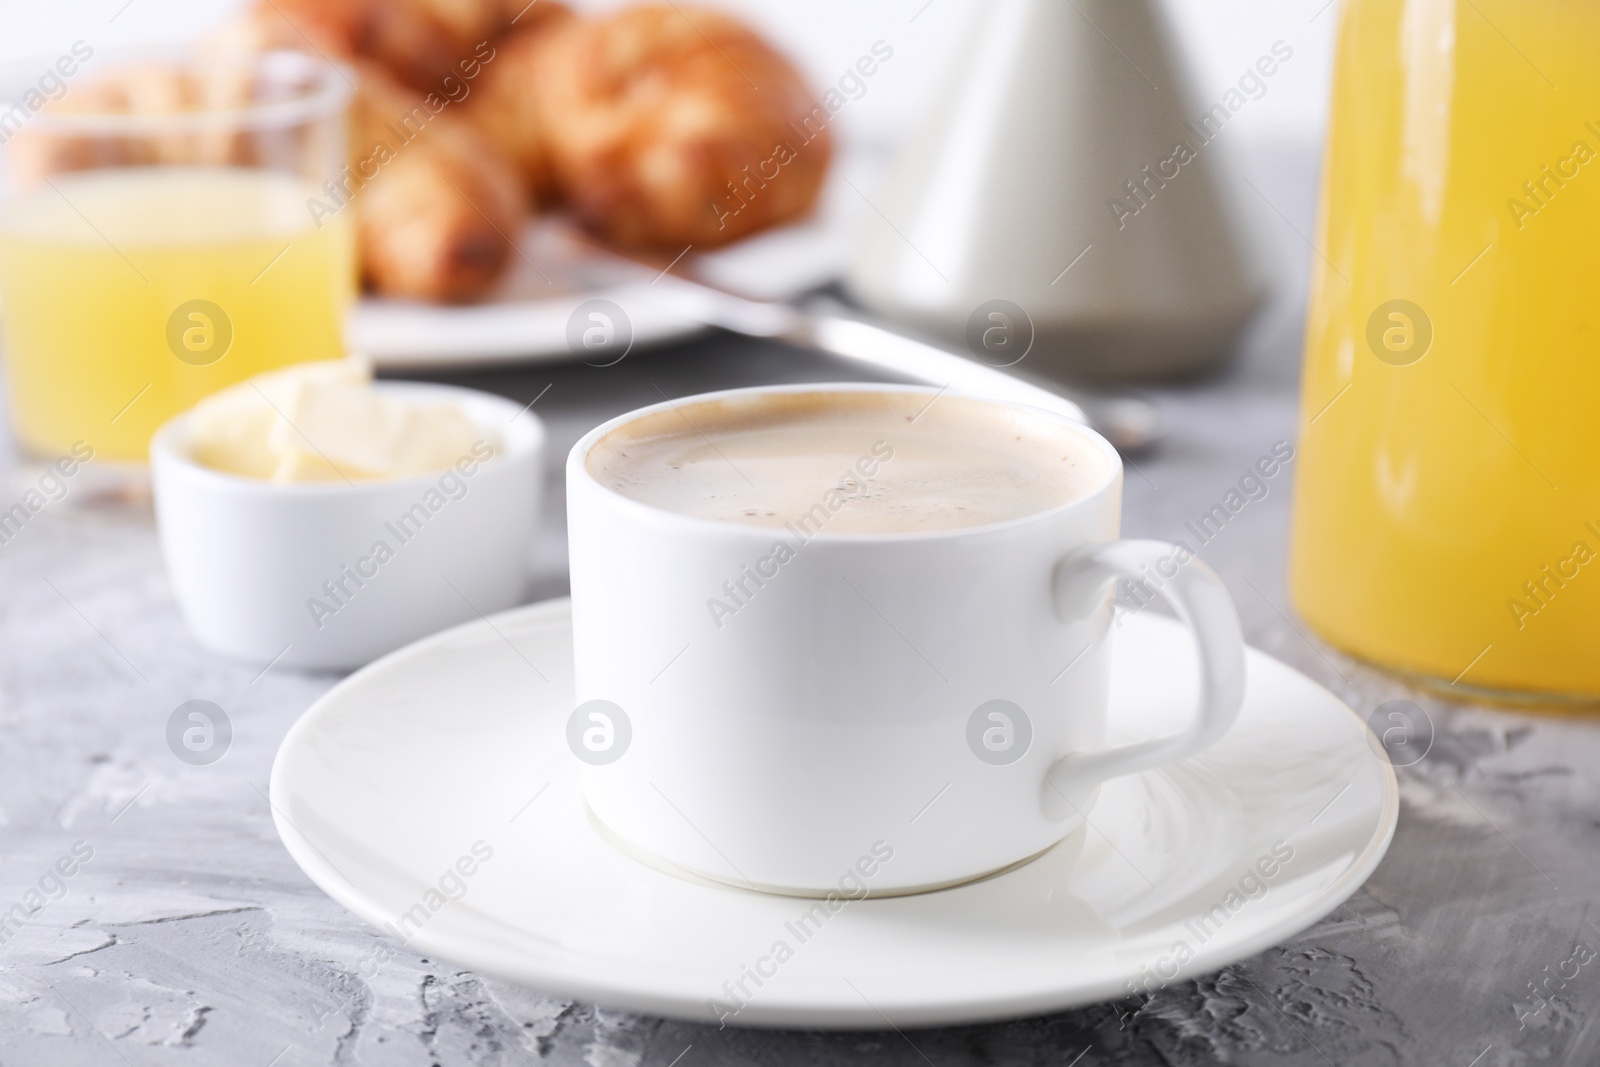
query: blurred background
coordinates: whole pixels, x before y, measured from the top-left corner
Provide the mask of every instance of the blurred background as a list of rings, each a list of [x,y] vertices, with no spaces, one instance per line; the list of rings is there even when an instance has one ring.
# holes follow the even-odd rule
[[[1269,300],[1244,337],[1232,369],[1261,384],[1281,387],[1297,379],[1321,142],[1325,128],[1337,10],[1328,0],[1167,0],[1161,5],[1187,53],[1193,101],[1202,110],[1217,100],[1278,40],[1293,48],[1293,57],[1267,84],[1269,89],[1234,116],[1217,152],[1256,189],[1243,206],[1266,245],[1274,281]],[[791,57],[818,93],[832,84],[876,40],[894,48],[894,60],[873,77],[861,99],[852,99],[835,120],[841,168],[870,190],[895,150],[934,104],[982,7],[981,0],[891,0],[869,4],[838,0],[792,5],[769,0],[721,0],[708,6],[739,14]],[[95,49],[192,40],[249,5],[240,0],[72,0],[58,4],[18,6],[7,12],[7,32],[0,44],[0,64],[58,54],[93,29]],[[602,11],[625,6],[616,0],[578,0],[570,5],[581,11]],[[843,211],[866,212],[866,206],[851,202]]]
[[[917,118],[983,0],[881,0],[870,5],[846,0],[818,0],[801,6],[770,0],[719,0],[715,7],[740,14],[788,51],[817,85],[829,84],[873,41],[882,38],[897,47],[895,62],[865,98],[844,111],[838,129],[852,144],[889,145]],[[1187,45],[1202,97],[1214,100],[1272,41],[1282,38],[1295,48],[1294,62],[1238,123],[1241,147],[1318,141],[1325,118],[1335,19],[1326,0],[1168,0],[1164,5]],[[0,63],[59,53],[95,26],[95,48],[188,40],[248,5],[240,0],[65,0],[47,5],[11,5],[5,14],[6,33],[0,41]],[[570,6],[583,11],[601,11],[624,6],[619,0],[574,0]]]

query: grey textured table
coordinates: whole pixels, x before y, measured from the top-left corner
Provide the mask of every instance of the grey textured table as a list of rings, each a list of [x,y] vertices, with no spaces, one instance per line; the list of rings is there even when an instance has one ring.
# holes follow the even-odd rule
[[[1290,479],[1281,476],[1202,552],[1235,592],[1250,641],[1298,666],[1364,712],[1401,695],[1428,709],[1439,733],[1427,758],[1401,772],[1404,812],[1390,855],[1355,898],[1300,937],[1220,973],[1172,985],[1135,1010],[1131,1002],[1004,1024],[902,1033],[760,1033],[626,1015],[544,997],[404,950],[368,982],[356,972],[379,936],[309,884],[276,839],[264,794],[271,757],[288,726],[335,678],[234,665],[198,649],[178,620],[148,517],[107,518],[50,508],[0,553],[0,727],[0,908],[10,908],[79,840],[94,854],[0,951],[0,1064],[212,1063],[257,1067],[334,1063],[667,1065],[841,1063],[965,1065],[984,1063],[1497,1064],[1600,1062],[1596,968],[1585,967],[1539,1012],[1528,988],[1573,956],[1575,942],[1600,947],[1587,894],[1600,867],[1600,802],[1586,768],[1600,761],[1600,731],[1591,721],[1459,708],[1420,694],[1314,644],[1288,613],[1281,576]],[[1130,469],[1124,529],[1131,535],[1175,538],[1277,440],[1293,440],[1295,398],[1281,363],[1247,359],[1227,380],[1155,393],[1171,431],[1163,449]],[[538,407],[552,427],[551,492],[560,502],[558,458],[586,427],[656,397],[736,384],[855,376],[849,368],[779,347],[713,336],[599,370],[581,366],[462,376],[466,382],[528,400],[549,385]],[[164,723],[177,704],[200,697],[222,705],[235,727],[231,750],[215,765],[190,768],[168,752]],[[560,506],[550,510],[536,598],[565,592]],[[1283,352],[1287,335],[1257,346]],[[319,1022],[319,1005],[345,1005]]]
[[[1366,714],[1388,699],[1411,698],[1428,712],[1438,733],[1426,758],[1400,772],[1404,813],[1388,858],[1353,899],[1299,937],[1219,973],[1172,985],[1149,999],[1000,1024],[898,1033],[759,1032],[664,1021],[548,998],[403,949],[369,981],[357,973],[380,937],[313,887],[278,844],[264,795],[271,759],[287,728],[336,678],[227,663],[196,647],[177,615],[148,516],[108,517],[51,506],[0,551],[0,912],[44,884],[51,898],[0,949],[0,1064],[215,1064],[288,1067],[330,1063],[667,1065],[850,1063],[952,1067],[979,1064],[1431,1064],[1484,1067],[1532,1063],[1600,1064],[1600,966],[1576,966],[1536,1001],[1529,988],[1594,956],[1600,932],[1588,895],[1600,868],[1600,801],[1589,769],[1600,764],[1600,728],[1592,718],[1527,715],[1449,705],[1339,656],[1309,638],[1286,605],[1282,570],[1292,466],[1202,551],[1235,593],[1249,641],[1305,671]],[[1208,383],[1154,391],[1170,431],[1164,448],[1129,469],[1125,533],[1174,539],[1278,440],[1293,440],[1299,309],[1292,300],[1268,314],[1230,374]],[[532,401],[552,427],[551,498],[532,599],[566,592],[559,458],[582,431],[612,414],[671,395],[739,384],[858,377],[853,369],[793,350],[717,336],[634,356],[607,370],[572,365],[451,378]],[[203,768],[180,763],[167,748],[164,725],[176,705],[193,698],[215,701],[230,715],[235,735],[224,759]],[[60,882],[49,872],[75,849],[93,854]],[[1309,181],[1291,213],[1309,216]]]

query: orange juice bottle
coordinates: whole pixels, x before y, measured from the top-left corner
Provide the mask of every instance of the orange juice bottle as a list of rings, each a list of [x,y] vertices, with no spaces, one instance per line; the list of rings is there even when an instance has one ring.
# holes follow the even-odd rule
[[[1600,207],[1600,5],[1588,0],[1346,0],[1342,13],[1308,329],[1289,581],[1295,606],[1322,638],[1357,656],[1461,693],[1552,702],[1600,700]]]

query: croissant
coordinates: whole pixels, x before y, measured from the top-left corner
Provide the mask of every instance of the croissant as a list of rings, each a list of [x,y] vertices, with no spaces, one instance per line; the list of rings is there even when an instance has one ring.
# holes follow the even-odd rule
[[[510,0],[272,0],[255,8],[255,19],[271,28],[265,39],[271,47],[306,49],[307,45],[332,57],[374,60],[401,82],[423,92],[438,90],[443,79],[454,74],[460,61],[517,19],[519,5]],[[536,0],[533,9],[547,2]]]
[[[247,53],[273,47],[313,48],[352,66],[357,87],[350,111],[349,163],[336,192],[317,211],[330,214],[353,202],[361,276],[372,289],[385,295],[454,302],[481,296],[504,271],[525,218],[517,168],[492,148],[472,125],[451,116],[474,91],[473,84],[496,47],[461,43],[516,17],[490,0],[276,0],[255,8],[216,37],[218,45]],[[454,30],[443,30],[445,13],[455,15]],[[415,88],[433,78],[432,89]],[[559,6],[538,0],[539,7]]]
[[[672,4],[635,7],[598,18],[559,21],[526,49],[504,55],[492,76],[521,79],[544,155],[535,166],[547,166],[573,214],[586,227],[613,243],[633,248],[710,248],[805,213],[817,199],[832,151],[830,131],[796,69],[751,30],[726,15]],[[523,176],[535,184],[548,180],[537,171]]]
[[[482,64],[480,74],[461,108],[461,115],[519,169],[526,196],[534,203],[553,203],[560,199],[546,145],[545,126],[537,93],[533,90],[531,72],[540,62],[551,29],[573,18],[570,10],[551,0],[539,0],[525,11],[511,31],[493,42],[492,58]]]
[[[613,244],[639,249],[711,248],[803,214],[815,203],[832,151],[827,112],[814,103],[796,69],[748,28],[726,15],[671,4],[636,7],[598,18],[577,18],[555,0],[264,0],[212,38],[205,68],[194,81],[155,67],[76,88],[65,106],[148,113],[241,103],[253,92],[242,55],[272,47],[309,48],[352,65],[359,83],[351,113],[350,164],[313,214],[353,209],[363,276],[380,293],[430,300],[466,300],[488,291],[510,260],[529,203],[564,203],[582,225]],[[9,154],[19,180],[94,165],[192,163],[263,164],[255,137],[237,133],[127,138],[18,138]]]
[[[23,188],[58,173],[101,167],[257,163],[259,145],[249,133],[221,129],[118,136],[91,134],[72,136],[23,128],[8,145],[8,163],[13,182]],[[213,61],[189,71],[155,63],[118,67],[100,78],[77,85],[71,93],[49,103],[50,114],[177,114],[200,109],[238,107],[248,102],[251,87],[236,67]]]
[[[351,112],[351,163],[349,180],[356,212],[358,256],[366,282],[383,294],[429,300],[460,301],[480,295],[502,274],[525,219],[520,184],[514,167],[491,150],[469,126],[436,119],[423,98],[368,64],[358,64],[359,86]]]

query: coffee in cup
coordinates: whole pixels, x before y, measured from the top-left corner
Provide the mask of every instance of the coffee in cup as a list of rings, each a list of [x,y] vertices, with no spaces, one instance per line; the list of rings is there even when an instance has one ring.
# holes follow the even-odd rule
[[[1072,431],[1037,412],[961,397],[908,392],[855,391],[778,393],[679,403],[615,428],[599,439],[586,457],[586,470],[603,485],[643,504],[698,518],[827,534],[891,534],[950,529],[1010,521],[1060,506],[1090,493],[1111,471],[1104,457]]]
[[[1245,686],[1242,636],[1232,603],[1216,575],[1180,547],[1153,541],[1118,541],[1121,461],[1106,440],[1063,415],[1012,403],[904,385],[810,385],[735,390],[654,405],[599,426],[574,445],[567,468],[576,706],[567,728],[591,813],[617,844],[650,864],[750,889],[827,898],[846,875],[870,894],[908,893],[954,885],[1027,861],[1081,827],[1101,781],[1193,754],[1221,736],[1235,719]],[[1197,637],[1200,708],[1188,728],[1170,737],[1107,747],[1113,580],[1150,580]]]

